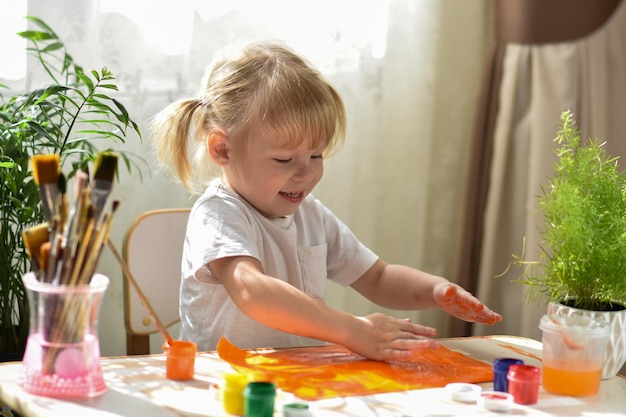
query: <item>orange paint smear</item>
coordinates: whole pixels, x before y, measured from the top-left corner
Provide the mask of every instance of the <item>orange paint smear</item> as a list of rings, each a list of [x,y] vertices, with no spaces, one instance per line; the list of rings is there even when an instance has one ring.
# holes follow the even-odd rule
[[[539,361],[540,362],[542,362],[542,358],[540,356],[532,354],[524,350],[511,345],[503,344],[499,344],[497,345],[503,348],[508,349],[516,353],[535,359]]]
[[[365,395],[427,388],[442,387],[451,382],[463,382],[472,383],[489,382],[493,380],[493,373],[491,365],[473,359],[442,346],[436,349],[418,350],[408,361],[384,362],[365,359],[338,345],[274,350],[242,350],[223,337],[218,343],[217,350],[220,357],[231,364],[238,371],[251,374],[253,379],[271,381],[283,390],[307,401],[338,397]]]

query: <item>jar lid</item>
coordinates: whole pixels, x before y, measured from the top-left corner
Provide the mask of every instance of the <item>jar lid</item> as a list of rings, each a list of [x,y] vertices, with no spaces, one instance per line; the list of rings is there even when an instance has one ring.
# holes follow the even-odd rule
[[[254,382],[249,382],[246,386],[245,390],[251,393],[259,394],[264,395],[275,395],[275,383],[268,381],[252,381]]]
[[[227,372],[223,374],[223,378],[226,385],[242,389],[246,386],[249,381],[248,376],[242,373],[236,372]]]
[[[463,402],[468,403],[475,403],[482,390],[482,387],[476,384],[464,383],[450,383],[445,386],[445,390],[449,393],[451,399],[455,401]]]
[[[283,417],[308,417],[313,415],[310,412],[308,404],[304,403],[288,403],[283,405]]]
[[[494,359],[493,364],[494,370],[497,371],[507,371],[511,365],[516,364],[523,364],[523,360],[515,358],[508,358],[504,357],[502,358],[498,358]]]
[[[513,402],[513,394],[496,391],[485,391],[478,397],[478,404],[479,408],[485,409],[490,411],[503,412],[508,411],[511,409]]]
[[[540,368],[532,365],[515,364],[510,366],[507,376],[509,380],[526,381],[539,381],[540,377]]]
[[[543,316],[540,321],[539,328],[544,331],[553,332],[562,332],[565,330],[570,334],[579,334],[587,336],[604,336],[610,333],[610,324],[605,320],[588,316],[576,315],[552,314]]]

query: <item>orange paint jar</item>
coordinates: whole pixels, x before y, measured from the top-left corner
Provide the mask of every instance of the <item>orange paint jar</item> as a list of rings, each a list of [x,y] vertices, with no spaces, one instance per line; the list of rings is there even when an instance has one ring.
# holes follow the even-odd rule
[[[167,379],[176,380],[186,380],[193,379],[194,375],[195,358],[197,351],[197,345],[193,342],[182,340],[176,340],[167,342],[163,345],[163,349],[166,356],[166,375]]]

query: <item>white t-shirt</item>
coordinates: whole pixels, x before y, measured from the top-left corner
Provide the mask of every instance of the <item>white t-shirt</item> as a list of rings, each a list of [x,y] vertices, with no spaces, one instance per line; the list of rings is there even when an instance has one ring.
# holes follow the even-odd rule
[[[248,317],[234,303],[222,285],[213,276],[207,264],[216,259],[234,256],[249,256],[259,260],[266,275],[287,282],[311,296],[321,300],[325,300],[326,280],[330,279],[341,285],[348,286],[370,269],[379,257],[358,241],[352,232],[327,208],[310,194],[302,203],[297,212],[285,218],[270,219],[265,217],[220,180],[214,180],[195,203],[191,211],[184,245],[180,294],[181,339],[195,341],[200,351],[215,350],[218,341],[223,335],[240,348],[269,347],[287,347],[319,345],[323,342],[290,334],[270,328]]]

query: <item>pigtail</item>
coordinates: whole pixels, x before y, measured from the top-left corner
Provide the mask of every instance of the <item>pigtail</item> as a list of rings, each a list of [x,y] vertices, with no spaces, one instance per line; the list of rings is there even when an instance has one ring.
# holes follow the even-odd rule
[[[195,136],[198,129],[202,130],[202,117],[203,101],[197,97],[179,100],[169,105],[155,116],[152,123],[153,139],[157,157],[161,166],[167,168],[171,176],[178,180],[189,192],[195,192],[193,167],[189,157],[190,151],[190,141],[195,142]]]

